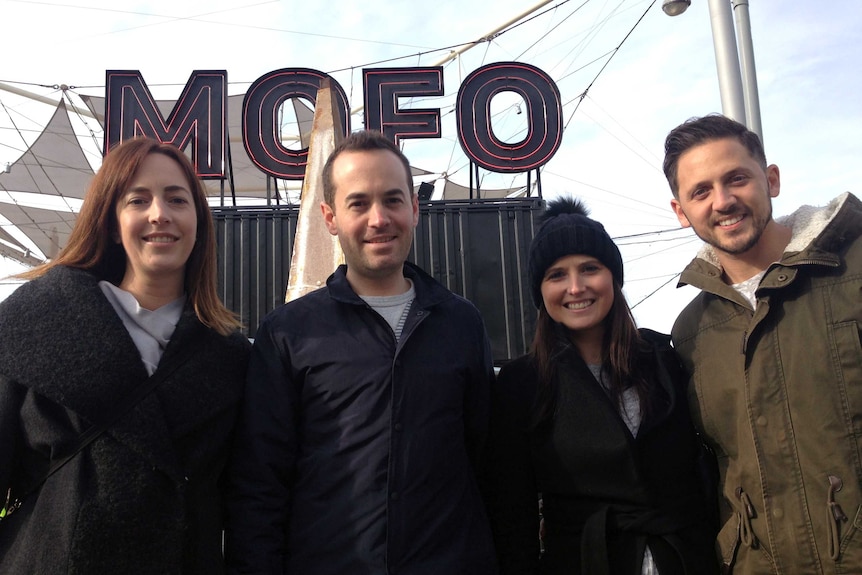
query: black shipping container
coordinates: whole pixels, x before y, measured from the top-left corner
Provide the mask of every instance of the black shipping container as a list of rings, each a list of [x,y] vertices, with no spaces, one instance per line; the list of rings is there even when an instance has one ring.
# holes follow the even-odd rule
[[[500,365],[525,353],[532,338],[536,316],[526,279],[528,247],[535,231],[535,218],[543,209],[543,200],[536,198],[496,200],[460,200],[427,202],[420,205],[420,215],[410,259],[452,291],[472,301],[482,313],[491,341],[495,364]],[[229,308],[240,315],[250,337],[254,337],[258,324],[267,313],[284,302],[288,279],[292,248],[299,210],[297,205],[213,208],[216,229],[220,296]]]

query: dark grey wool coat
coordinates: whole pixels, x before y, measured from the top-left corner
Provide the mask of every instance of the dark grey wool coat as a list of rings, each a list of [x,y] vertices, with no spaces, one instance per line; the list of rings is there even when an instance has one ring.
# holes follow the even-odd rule
[[[222,572],[221,539],[223,516],[219,485],[247,364],[249,343],[240,333],[225,337],[202,325],[190,309],[185,310],[160,363],[160,371],[174,363],[179,349],[198,341],[197,351],[135,408],[49,479],[19,510],[0,522],[0,574],[165,574],[184,573],[217,574]],[[148,376],[132,339],[90,272],[60,267],[22,286],[0,305],[0,490],[23,490],[47,471],[50,458],[77,439],[81,432],[110,414],[116,405]]]

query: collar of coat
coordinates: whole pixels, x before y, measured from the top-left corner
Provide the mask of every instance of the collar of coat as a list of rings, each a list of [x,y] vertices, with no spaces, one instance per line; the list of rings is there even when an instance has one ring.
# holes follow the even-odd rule
[[[642,375],[646,374],[654,386],[651,390],[652,412],[649,417],[643,417],[638,436],[643,437],[653,428],[664,421],[674,410],[679,401],[684,401],[684,396],[678,386],[684,381],[681,364],[671,345],[671,336],[645,328],[638,328],[640,340],[637,363]],[[555,324],[558,338],[558,344],[555,360],[569,368],[562,370],[561,376],[565,378],[574,375],[578,381],[593,381],[595,377],[574,346],[566,335],[566,328],[560,324]],[[584,386],[590,393],[609,399],[597,381],[595,385]],[[609,400],[613,410],[618,413],[620,409]]]
[[[415,306],[419,309],[427,309],[456,296],[416,265],[405,261],[403,269],[404,276],[412,281],[416,294]],[[346,278],[347,265],[341,264],[327,280],[327,286],[332,297],[339,301],[365,306],[365,302],[355,293]]]
[[[121,320],[98,286],[98,278],[84,270],[58,266],[39,278],[24,284],[0,305],[0,376],[11,384],[21,385],[74,412],[90,423],[104,420],[129,392],[149,378],[139,353]],[[179,474],[177,463],[171,448],[171,420],[192,427],[238,401],[241,377],[240,359],[247,342],[219,337],[200,323],[191,309],[186,307],[159,365],[159,369],[170,367],[176,359],[178,350],[193,341],[203,341],[188,368],[182,367],[161,384],[160,390],[170,385],[171,401],[165,404],[153,392],[107,432],[163,469]],[[190,377],[194,379],[194,385],[187,385]]]
[[[808,251],[829,252],[859,235],[859,222],[862,217],[862,202],[851,193],[844,193],[833,199],[825,207],[805,205],[788,215],[776,218],[776,222],[791,228],[791,239],[784,251],[784,258]],[[723,270],[715,251],[711,245],[703,243],[693,263],[701,260],[717,268]],[[855,235],[849,238],[848,234],[855,230]]]

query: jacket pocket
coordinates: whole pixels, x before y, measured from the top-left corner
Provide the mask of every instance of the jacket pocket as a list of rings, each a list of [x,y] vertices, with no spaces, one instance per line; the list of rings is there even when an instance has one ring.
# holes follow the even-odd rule
[[[862,563],[862,540],[860,540],[859,534],[862,529],[862,504],[856,508],[853,520],[845,523],[846,531],[841,534],[840,547],[840,554],[837,561],[838,565],[846,566],[844,568],[858,568]]]
[[[725,523],[718,534],[716,542],[719,554],[722,564],[722,573],[728,574],[732,572],[733,567],[740,542],[740,517],[738,513],[734,513]]]
[[[835,494],[843,489],[843,481],[838,477],[834,475],[830,475],[827,477],[829,486],[827,498],[827,522],[829,537],[829,553],[832,560],[837,562],[841,553],[841,545],[842,527],[848,522],[848,518],[839,504],[835,499]],[[848,533],[845,533],[845,540]]]
[[[858,542],[852,540],[862,524],[862,505],[857,506],[852,522],[836,500],[836,494],[842,490],[843,482],[838,476],[828,475],[828,492],[826,505],[827,509],[826,518],[829,536],[829,552],[831,559],[837,563],[847,565],[857,565],[862,564],[862,551]]]
[[[834,362],[837,381],[845,398],[848,422],[852,426],[852,430],[858,441],[862,434],[862,417],[858,417],[862,412],[862,386],[857,385],[862,379],[862,342],[860,342],[860,327],[854,320],[833,325],[831,331],[831,335],[835,356]]]
[[[749,496],[742,488],[738,487],[735,491],[735,500],[731,501],[734,512],[722,528],[717,538],[718,551],[722,561],[721,573],[726,574],[733,573],[734,565],[739,562],[747,572],[753,569],[757,572],[774,572],[775,568],[771,554],[757,537],[753,530],[752,521],[757,515]]]

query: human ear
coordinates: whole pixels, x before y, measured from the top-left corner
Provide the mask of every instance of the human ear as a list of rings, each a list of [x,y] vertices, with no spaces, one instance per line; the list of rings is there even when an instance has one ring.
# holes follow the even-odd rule
[[[678,199],[675,198],[671,200],[671,206],[682,228],[686,228],[691,227],[691,224],[684,212],[681,204]]]
[[[320,203],[320,206],[326,227],[331,235],[336,236],[338,233],[338,228],[337,223],[335,220],[335,212],[331,206],[324,201]]]
[[[773,198],[778,196],[780,192],[780,175],[779,168],[773,164],[766,167],[766,173],[769,196]]]

